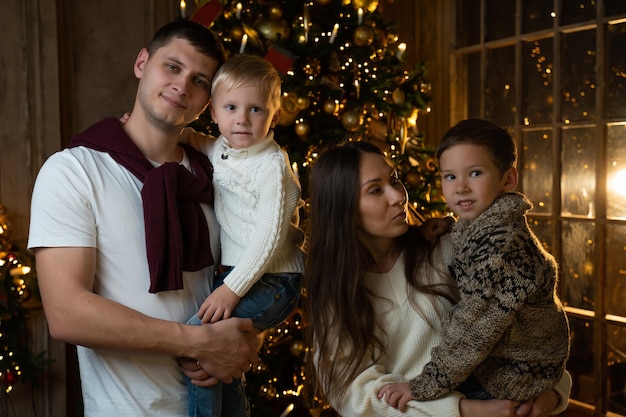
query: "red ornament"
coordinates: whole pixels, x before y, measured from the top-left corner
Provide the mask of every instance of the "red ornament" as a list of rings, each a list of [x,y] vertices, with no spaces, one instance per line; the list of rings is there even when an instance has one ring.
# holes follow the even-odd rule
[[[196,10],[190,18],[191,21],[197,22],[207,27],[211,26],[217,16],[222,12],[223,7],[217,0],[212,0],[207,3],[201,7]]]
[[[13,371],[7,371],[4,376],[3,379],[3,383],[7,386],[12,386],[16,384],[19,378],[17,374]]]

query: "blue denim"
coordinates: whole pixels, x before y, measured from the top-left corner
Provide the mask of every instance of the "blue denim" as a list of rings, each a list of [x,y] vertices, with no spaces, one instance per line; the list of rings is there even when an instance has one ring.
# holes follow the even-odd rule
[[[454,390],[460,392],[470,399],[487,400],[495,398],[491,394],[484,390],[476,377],[472,374]]]
[[[289,316],[299,301],[302,283],[302,273],[267,273],[262,276],[241,299],[233,311],[232,317],[251,318],[256,329],[265,330],[277,326]],[[184,376],[189,395],[189,401],[188,408],[190,417],[250,417],[250,408],[245,392],[243,379],[234,380],[231,384],[219,383],[212,387],[200,387],[193,385],[188,377]],[[214,280],[213,290],[223,284],[224,280],[232,268],[216,276]],[[188,320],[187,324],[198,325],[202,324],[200,319],[195,315]]]

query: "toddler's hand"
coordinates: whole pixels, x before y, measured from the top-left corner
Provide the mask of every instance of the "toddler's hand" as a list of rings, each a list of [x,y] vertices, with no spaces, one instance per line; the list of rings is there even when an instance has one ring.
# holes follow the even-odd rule
[[[202,321],[204,323],[212,323],[231,317],[232,312],[240,299],[240,298],[224,284],[222,284],[211,293],[205,300],[199,309],[198,316]]]
[[[128,120],[130,116],[130,114],[128,111],[121,116],[119,120],[122,125],[126,123]]]
[[[447,216],[443,218],[430,218],[425,221],[418,229],[422,237],[432,243],[436,243],[440,235],[450,232],[451,228],[454,223],[454,218]]]
[[[391,406],[403,412],[406,410],[406,406],[408,402],[412,399],[408,382],[403,382],[399,383],[390,383],[385,385],[379,390],[378,394],[378,398],[384,400]]]

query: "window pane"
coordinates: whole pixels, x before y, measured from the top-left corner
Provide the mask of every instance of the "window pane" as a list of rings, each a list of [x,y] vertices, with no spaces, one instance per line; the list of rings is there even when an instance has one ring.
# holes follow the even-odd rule
[[[626,327],[619,325],[609,325],[607,333],[608,356],[607,360],[608,366],[608,372],[607,391],[609,394],[609,410],[626,416]]]
[[[515,85],[515,48],[512,46],[501,48],[488,50],[487,57],[485,104],[485,114],[486,118],[490,119],[503,126],[510,126],[514,125],[515,119],[515,100],[516,96]]]
[[[494,40],[514,36],[515,34],[515,8],[516,10],[515,0],[486,0],[486,40]]]
[[[626,0],[608,0],[604,2],[605,15],[607,17],[620,14],[626,13]]]
[[[480,53],[475,53],[467,56],[467,113],[469,118],[477,118],[481,117],[481,98],[483,90],[481,83],[481,74],[480,76],[481,60]]]
[[[624,45],[626,45],[626,23],[621,24],[607,25],[607,42],[606,46],[607,72],[607,80],[605,113],[607,118],[621,118],[626,117],[626,56],[624,53]]]
[[[618,316],[626,317],[626,280],[626,225],[622,224],[618,225],[612,224],[607,226],[607,252],[605,261],[606,263],[607,284],[606,289],[606,313]]]
[[[608,127],[607,134],[607,217],[613,219],[626,220],[626,125],[613,125]]]
[[[595,387],[593,371],[593,322],[591,321],[574,317],[569,317],[570,325],[571,345],[570,356],[567,363],[567,370],[571,373],[573,381],[571,394],[570,398],[588,403],[593,404],[595,400]]]
[[[594,311],[594,295],[596,291],[595,268],[594,270],[593,256],[595,248],[594,237],[594,223],[572,220],[574,221],[563,221],[562,236],[562,255],[560,261],[562,274],[560,280],[561,295],[564,303],[569,306]]]
[[[579,32],[563,34],[562,41],[562,65],[561,75],[562,81],[562,118],[563,122],[576,121],[584,121],[595,117],[595,85],[596,81],[595,66],[595,37],[595,30],[588,30]]]
[[[591,20],[596,18],[596,0],[562,0],[562,7],[561,20],[562,24],[568,24]]]
[[[607,267],[606,308],[606,312],[609,314],[626,317],[626,306],[624,302],[626,299],[626,225],[622,224],[609,224],[607,227],[607,251],[605,260]]]
[[[480,35],[481,20],[480,7],[480,0],[457,0],[457,34],[456,38],[458,47],[478,44],[481,42]]]
[[[524,132],[521,156],[524,165],[521,172],[522,176],[523,191],[534,206],[534,212],[539,213],[551,213],[552,209],[553,158],[553,153],[552,149],[553,143],[551,132],[550,130]]]
[[[544,249],[551,253],[552,253],[552,223],[549,219],[541,218],[536,218],[532,217],[534,218],[529,218],[529,225],[534,234],[535,234],[541,243]]]
[[[527,33],[543,29],[551,28],[553,25],[553,16],[554,10],[552,1],[540,0],[526,0],[522,2],[522,14],[523,18],[522,27],[522,32]]]
[[[596,175],[596,154],[597,144],[594,136],[595,128],[574,128],[562,130],[562,171],[561,180],[562,202],[562,215],[567,216],[582,216],[590,218],[595,218],[595,208],[594,204]]]
[[[553,88],[553,39],[549,38],[532,42],[527,42],[523,44],[523,96],[522,98],[524,107],[523,112],[524,124],[526,125],[552,122],[553,106],[554,100],[552,88]]]

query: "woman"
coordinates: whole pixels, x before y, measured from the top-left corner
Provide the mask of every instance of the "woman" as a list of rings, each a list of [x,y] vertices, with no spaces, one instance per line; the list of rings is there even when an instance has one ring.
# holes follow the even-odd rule
[[[419,234],[414,217],[407,207],[407,194],[394,169],[379,148],[367,142],[350,142],[330,149],[320,156],[313,166],[310,188],[310,239],[306,275],[308,296],[307,304],[314,355],[312,361],[319,388],[334,408],[344,417],[359,416],[513,416],[517,415],[544,416],[565,410],[571,381],[567,373],[557,388],[547,391],[533,401],[522,403],[505,400],[468,400],[455,391],[434,401],[410,401],[404,412],[392,407],[377,394],[385,383],[405,381],[420,373],[424,364],[430,360],[430,350],[439,343],[442,320],[458,297],[457,290],[447,271],[453,259],[452,245],[446,234],[434,246]]]

